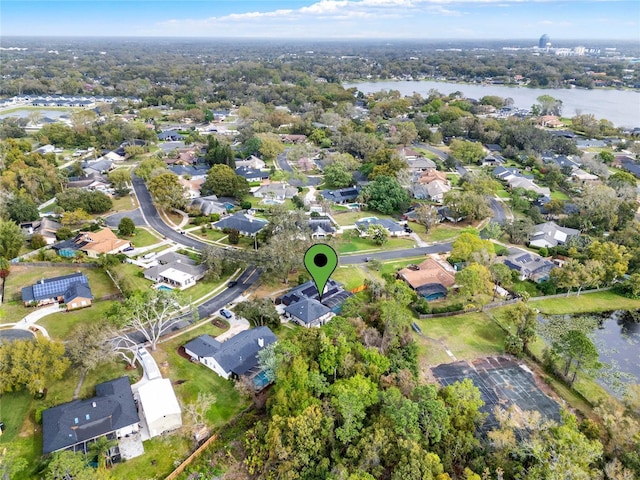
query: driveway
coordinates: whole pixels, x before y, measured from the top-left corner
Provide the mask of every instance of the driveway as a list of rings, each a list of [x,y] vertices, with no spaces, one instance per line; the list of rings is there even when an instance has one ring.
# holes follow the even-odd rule
[[[128,211],[115,213],[105,218],[106,223],[109,227],[113,228],[117,228],[121,219],[125,217],[129,218],[133,221],[136,226],[142,226],[147,225],[141,211],[139,207],[134,210]]]

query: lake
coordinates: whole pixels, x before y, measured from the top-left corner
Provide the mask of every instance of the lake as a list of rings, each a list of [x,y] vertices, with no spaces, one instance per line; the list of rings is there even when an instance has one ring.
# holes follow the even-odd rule
[[[590,336],[598,350],[600,362],[613,366],[612,370],[625,374],[628,378],[621,380],[625,383],[640,383],[640,324],[624,317],[624,311],[615,311],[602,316],[593,315],[600,321],[599,325]],[[605,380],[605,378],[599,378],[595,380],[610,392],[619,395]],[[544,316],[539,319],[544,322]]]
[[[456,91],[460,91],[468,98],[480,99],[484,96],[498,96],[504,98],[512,98],[516,107],[528,109],[537,102],[537,97],[544,95],[549,95],[563,102],[562,115],[572,117],[577,113],[592,114],[598,119],[606,119],[619,127],[640,127],[640,92],[628,90],[582,89],[547,89],[520,87],[512,87],[497,85],[475,85],[436,81],[382,81],[372,82],[346,83],[342,85],[346,88],[354,87],[366,94],[391,89],[400,91],[402,95],[410,96],[414,93],[418,93],[425,97],[432,88],[443,94],[450,94]]]

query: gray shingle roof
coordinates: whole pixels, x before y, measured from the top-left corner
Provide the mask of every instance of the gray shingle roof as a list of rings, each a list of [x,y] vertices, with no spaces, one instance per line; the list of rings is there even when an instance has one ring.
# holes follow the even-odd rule
[[[370,217],[356,222],[356,227],[361,231],[365,231],[372,225],[380,225],[386,229],[390,232],[400,232],[404,231],[403,227],[397,222],[387,219],[379,219],[374,217]]]
[[[257,353],[265,347],[277,341],[276,337],[268,327],[264,326],[252,329],[243,331],[223,343],[217,341],[208,335],[204,335],[186,344],[184,347],[202,357],[211,357],[227,372],[231,372],[237,375],[242,375],[258,365]],[[263,340],[263,347],[258,344],[259,338]]]
[[[92,299],[93,297],[91,290],[88,285],[86,285],[79,283],[73,283],[65,292],[63,298],[65,303],[68,303],[75,299],[79,297]]]
[[[348,188],[332,190],[323,190],[320,192],[323,198],[332,201],[336,203],[340,203],[350,201],[355,201],[359,195],[360,189],[359,187],[348,187]]]
[[[237,213],[235,214],[224,218],[212,224],[215,227],[221,230],[226,228],[235,229],[242,233],[251,235],[255,234],[265,227],[268,223],[266,220],[255,218],[242,213]]]
[[[310,324],[327,313],[331,312],[332,310],[314,299],[306,298],[287,306],[284,310],[285,312],[295,317],[306,324]]]
[[[139,417],[134,401],[128,377],[124,376],[113,380],[96,385],[96,396],[86,400],[77,400],[44,410],[42,414],[43,432],[43,453],[45,454],[69,447],[78,443],[107,434],[119,429],[139,422]]]

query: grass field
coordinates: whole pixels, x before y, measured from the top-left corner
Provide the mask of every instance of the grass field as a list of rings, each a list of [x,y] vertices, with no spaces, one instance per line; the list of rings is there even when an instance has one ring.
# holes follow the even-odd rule
[[[460,228],[443,225],[439,225],[431,230],[426,236],[426,241],[437,242],[450,240],[456,237],[460,234],[461,230]]]
[[[412,248],[416,243],[411,239],[403,238],[389,238],[387,242],[382,246],[377,245],[370,239],[360,237],[356,230],[350,230],[343,233],[343,235],[336,238],[336,250],[341,254],[351,253],[370,250],[388,250],[408,248]]]
[[[394,273],[410,264],[417,264],[425,260],[426,256],[422,255],[423,256],[419,256],[411,258],[407,258],[402,260],[382,263],[380,269],[379,274],[382,275],[389,273]]]
[[[135,196],[131,195],[132,196],[126,195],[119,198],[112,199],[113,203],[112,208],[109,213],[124,212],[133,210],[137,208],[138,206]]]
[[[530,303],[542,313],[547,314],[560,314],[587,313],[607,311],[622,309],[636,309],[640,308],[640,300],[631,299],[618,295],[611,291],[605,291],[592,293],[582,294],[578,297],[573,294],[568,297],[565,296],[556,298],[533,301]]]
[[[80,323],[97,322],[105,319],[107,311],[117,302],[111,301],[100,301],[94,303],[91,307],[69,312],[62,312],[49,315],[38,321],[38,324],[44,327],[52,338],[62,340],[68,337],[74,326]]]
[[[571,199],[568,195],[561,191],[556,190],[551,192],[550,198],[553,200],[569,201]]]
[[[202,233],[201,228],[198,228],[193,230],[189,231],[189,234],[208,240],[213,241],[218,241],[227,236],[228,235],[222,232],[223,231],[217,230],[207,229],[205,233]]]
[[[346,290],[351,290],[364,284],[364,280],[368,277],[368,273],[364,271],[363,267],[357,266],[341,266],[334,271],[331,277],[335,280],[343,284]]]
[[[381,219],[388,219],[395,220],[390,216],[381,214],[377,212],[367,211],[362,211],[353,210],[346,212],[338,212],[334,214],[334,218],[340,226],[346,226],[353,225],[359,220],[363,218],[374,217]]]
[[[123,287],[123,291],[147,291],[154,283],[146,279],[142,275],[142,269],[135,265],[127,263],[123,263],[112,267],[118,274],[121,279],[121,283],[126,283]]]
[[[134,247],[138,247],[137,248],[150,246],[160,242],[160,239],[147,230],[143,228],[136,228],[133,236],[127,238],[133,243]]]

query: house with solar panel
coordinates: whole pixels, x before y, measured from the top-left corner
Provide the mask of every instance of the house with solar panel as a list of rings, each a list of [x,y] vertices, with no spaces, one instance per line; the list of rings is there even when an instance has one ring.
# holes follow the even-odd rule
[[[209,335],[202,335],[187,343],[183,347],[185,352],[192,360],[203,364],[225,379],[234,378],[245,376],[252,378],[259,377],[262,371],[259,365],[258,353],[266,347],[276,342],[277,338],[268,327],[263,326],[241,332],[222,343]]]
[[[91,306],[93,297],[88,279],[84,274],[78,272],[73,274],[46,279],[42,279],[33,285],[22,288],[22,300],[25,306],[39,306],[57,303],[66,305],[67,311],[83,308]]]

